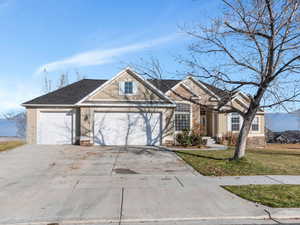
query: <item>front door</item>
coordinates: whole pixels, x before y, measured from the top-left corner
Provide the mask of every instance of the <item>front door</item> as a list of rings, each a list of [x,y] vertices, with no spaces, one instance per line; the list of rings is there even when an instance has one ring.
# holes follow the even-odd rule
[[[200,113],[200,117],[201,131],[202,135],[207,135],[207,118],[206,111],[201,111]]]

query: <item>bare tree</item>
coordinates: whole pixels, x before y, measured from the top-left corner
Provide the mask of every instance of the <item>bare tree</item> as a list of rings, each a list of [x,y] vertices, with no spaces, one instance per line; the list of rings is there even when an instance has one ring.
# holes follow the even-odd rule
[[[62,73],[59,77],[57,87],[57,89],[61,88],[69,84],[69,77],[67,71],[66,73]]]
[[[63,87],[69,84],[70,83],[69,78],[69,73],[67,72],[63,73],[59,75],[58,79],[53,82],[53,80],[49,78],[48,79],[49,75],[46,69],[44,69],[44,82],[42,88],[42,92],[46,94],[50,92]],[[77,71],[75,71],[75,80],[78,81],[85,78],[85,76],[81,74]],[[57,83],[56,88],[53,89],[53,83]],[[72,73],[71,76],[72,78]]]
[[[76,70],[75,72],[77,81],[87,78],[85,76],[78,71]]]
[[[299,102],[300,90],[300,31],[300,19],[299,0],[283,0],[279,1],[271,0],[222,0],[224,7],[224,12],[222,17],[213,20],[209,26],[198,25],[192,28],[183,27],[185,31],[194,38],[194,42],[189,48],[192,57],[188,59],[181,59],[181,62],[189,66],[189,70],[192,75],[198,78],[207,80],[211,83],[227,90],[226,94],[220,99],[218,110],[221,110],[223,107],[237,91],[242,91],[249,95],[249,105],[245,111],[235,109],[244,119],[238,139],[233,159],[237,160],[245,155],[246,143],[249,131],[253,120],[258,110],[268,107],[287,107],[288,103],[295,102]]]
[[[42,92],[46,94],[47,93],[51,92],[52,88],[52,82],[48,77],[48,73],[46,69],[44,69],[44,83],[42,88]]]

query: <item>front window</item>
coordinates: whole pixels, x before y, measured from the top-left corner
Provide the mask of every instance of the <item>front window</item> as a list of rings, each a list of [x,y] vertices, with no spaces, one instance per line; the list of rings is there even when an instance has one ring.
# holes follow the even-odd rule
[[[240,127],[240,117],[238,113],[232,113],[231,116],[231,131],[239,131]]]
[[[124,93],[127,94],[132,94],[133,92],[133,82],[128,82],[128,81],[124,83]]]
[[[175,114],[175,130],[177,131],[181,131],[187,129],[189,130],[190,128],[190,104],[188,104],[180,103],[176,105]]]
[[[252,131],[259,131],[259,119],[260,118],[256,117],[253,119],[252,126]]]

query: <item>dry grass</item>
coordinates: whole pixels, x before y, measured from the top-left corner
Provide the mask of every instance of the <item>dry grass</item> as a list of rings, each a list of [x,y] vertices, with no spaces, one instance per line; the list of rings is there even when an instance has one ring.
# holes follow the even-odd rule
[[[258,203],[268,206],[278,208],[295,208],[300,207],[300,185],[245,185],[241,186],[224,186],[225,189],[245,199]]]
[[[253,175],[300,175],[300,149],[295,149],[298,145],[277,145],[269,145],[262,149],[253,149],[247,150],[246,157],[239,161],[230,161],[229,159],[233,154],[233,150],[219,151],[207,151],[203,150],[191,151],[181,151],[176,153],[203,175],[212,176],[230,176]]]
[[[25,144],[23,141],[9,141],[5,142],[0,142],[0,152],[12,149]]]
[[[293,150],[299,150],[300,152],[300,144],[267,144],[264,149],[280,150],[288,150],[286,151]]]

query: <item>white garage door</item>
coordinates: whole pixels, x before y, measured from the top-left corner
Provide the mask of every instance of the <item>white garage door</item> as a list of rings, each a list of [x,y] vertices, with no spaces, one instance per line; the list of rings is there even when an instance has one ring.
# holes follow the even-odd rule
[[[125,113],[115,112],[105,113],[95,112],[94,123],[94,143],[100,145],[160,145],[161,141],[161,113]]]
[[[40,144],[72,144],[74,135],[74,112],[70,111],[50,112],[46,111],[48,112],[40,112],[38,117],[37,130],[37,143]]]

